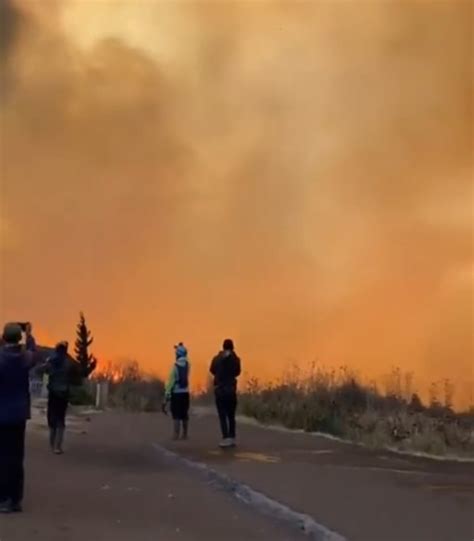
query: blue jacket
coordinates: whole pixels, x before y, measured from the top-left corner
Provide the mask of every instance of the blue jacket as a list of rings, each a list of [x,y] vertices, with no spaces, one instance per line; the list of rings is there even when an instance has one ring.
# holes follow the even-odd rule
[[[26,421],[29,417],[29,409],[30,405],[29,392],[29,375],[30,361],[29,357],[30,353],[26,353],[20,345],[6,345],[0,348],[0,426],[20,424]]]

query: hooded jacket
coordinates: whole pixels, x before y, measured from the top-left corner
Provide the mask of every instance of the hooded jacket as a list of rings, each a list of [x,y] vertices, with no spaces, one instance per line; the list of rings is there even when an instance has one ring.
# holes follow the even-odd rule
[[[56,352],[53,356],[48,359],[45,372],[49,375],[48,382],[48,388],[49,392],[57,396],[64,397],[64,398],[68,397],[71,383],[71,366],[67,354],[65,353]]]
[[[223,350],[212,360],[210,370],[211,373],[214,377],[214,387],[217,392],[236,392],[237,388],[237,379],[241,373],[241,361],[234,351],[227,350]]]
[[[5,345],[0,348],[0,426],[13,425],[20,424],[26,422],[30,415],[29,380],[29,373],[32,363],[32,356],[30,352],[26,352],[21,345]]]

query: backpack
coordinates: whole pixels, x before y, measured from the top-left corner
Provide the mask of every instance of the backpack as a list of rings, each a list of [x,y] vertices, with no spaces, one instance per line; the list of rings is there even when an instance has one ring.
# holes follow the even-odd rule
[[[49,377],[48,386],[48,390],[53,394],[64,399],[69,395],[70,387],[70,376],[69,363],[66,358],[62,359],[52,357],[48,362],[49,367],[48,372]]]
[[[177,376],[176,381],[176,385],[178,389],[187,389],[189,385],[189,376],[188,378],[189,371],[189,367],[187,361],[185,365],[181,365],[176,362],[176,370]]]

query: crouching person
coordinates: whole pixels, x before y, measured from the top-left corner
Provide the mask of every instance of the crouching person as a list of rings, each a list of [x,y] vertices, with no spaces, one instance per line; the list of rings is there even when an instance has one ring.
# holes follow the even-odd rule
[[[181,437],[184,441],[188,436],[190,397],[189,379],[190,375],[190,364],[186,347],[181,343],[175,347],[175,355],[176,359],[171,371],[168,381],[166,385],[165,394],[166,401],[170,403],[173,422],[173,437],[176,441]]]
[[[68,354],[68,342],[61,342],[56,345],[55,352],[50,358],[48,358],[44,367],[44,371],[48,376],[48,395],[47,418],[50,438],[49,438],[51,450],[56,454],[63,454],[63,444],[66,425],[66,415],[69,402],[71,381],[72,373],[72,369]]]

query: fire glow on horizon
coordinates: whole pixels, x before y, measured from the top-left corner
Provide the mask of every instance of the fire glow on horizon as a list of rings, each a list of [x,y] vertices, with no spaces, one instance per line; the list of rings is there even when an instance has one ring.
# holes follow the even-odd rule
[[[397,366],[415,373],[419,386],[448,376],[456,385],[458,401],[468,402],[473,381],[472,94],[472,5],[468,2],[183,2],[48,0],[3,0],[0,17],[10,25],[0,42],[2,81],[1,108],[0,319],[30,319],[53,337],[71,339],[78,311],[84,309],[97,340],[97,355],[138,359],[145,368],[164,375],[171,360],[173,343],[182,339],[189,345],[199,383],[204,382],[207,363],[226,335],[235,338],[249,374],[264,379],[279,378],[293,361],[305,366],[316,359],[328,366],[347,365],[369,378],[376,378]]]

